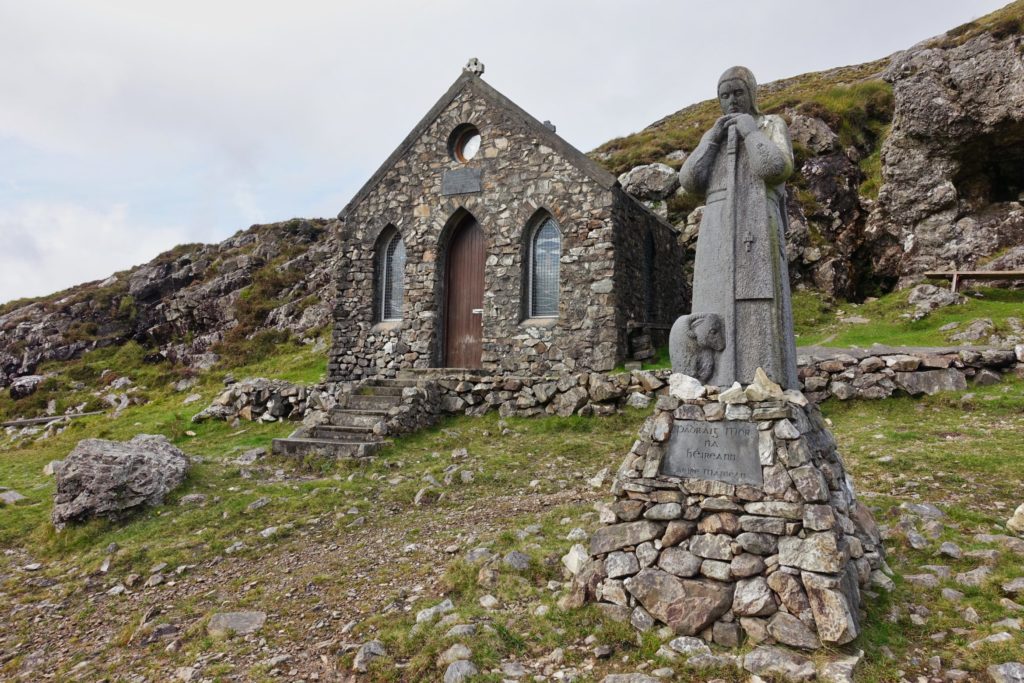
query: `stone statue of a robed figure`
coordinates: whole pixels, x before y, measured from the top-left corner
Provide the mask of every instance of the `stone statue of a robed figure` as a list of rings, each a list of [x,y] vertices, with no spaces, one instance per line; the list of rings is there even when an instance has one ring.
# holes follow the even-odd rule
[[[793,153],[786,124],[780,116],[760,114],[756,104],[756,82],[752,73],[744,67],[732,67],[719,78],[718,97],[722,113],[680,169],[680,180],[685,191],[706,198],[696,247],[691,314],[676,321],[669,341],[674,371],[697,377],[704,383],[721,386],[752,383],[758,367],[784,388],[797,388],[796,355],[785,244],[787,226],[784,182],[793,171]]]

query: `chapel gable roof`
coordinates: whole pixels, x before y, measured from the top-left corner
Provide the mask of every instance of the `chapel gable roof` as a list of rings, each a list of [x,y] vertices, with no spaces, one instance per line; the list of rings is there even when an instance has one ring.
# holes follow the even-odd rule
[[[402,142],[341,211],[337,217],[344,219],[371,191],[396,162],[403,157],[406,153],[448,105],[465,89],[471,90],[475,96],[502,110],[506,115],[526,125],[536,137],[557,152],[604,189],[609,190],[618,184],[616,177],[563,139],[546,126],[470,71],[464,71],[460,76],[411,131]]]

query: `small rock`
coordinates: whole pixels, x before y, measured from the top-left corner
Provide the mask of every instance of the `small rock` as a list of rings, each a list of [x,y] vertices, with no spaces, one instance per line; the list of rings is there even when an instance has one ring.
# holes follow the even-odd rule
[[[7,505],[13,505],[18,503],[27,499],[27,497],[14,490],[8,490],[0,492],[0,503]]]
[[[431,622],[439,616],[445,614],[454,610],[454,605],[450,599],[446,599],[432,607],[421,610],[416,614],[416,623]]]
[[[246,510],[251,512],[262,508],[269,504],[272,500],[268,497],[261,497],[247,505]]]
[[[463,644],[459,643],[453,645],[438,656],[438,666],[448,665],[456,661],[469,659],[472,655],[470,648]]]
[[[568,553],[561,558],[563,565],[569,570],[572,575],[576,576],[589,560],[589,555],[585,547],[580,544],[574,544],[570,549]]]
[[[1009,633],[1004,631],[993,634],[981,639],[968,644],[968,648],[973,649],[977,649],[989,644],[999,644],[1012,641],[1014,637]]]
[[[530,559],[528,555],[518,551],[511,551],[502,559],[505,565],[517,571],[522,571],[528,569],[530,565]]]
[[[963,554],[962,550],[955,544],[949,541],[942,543],[939,549],[939,554],[955,559],[960,559]]]
[[[461,683],[478,674],[478,669],[472,662],[465,660],[460,660],[451,663],[446,670],[444,677],[444,683]]]
[[[730,388],[723,391],[719,394],[719,402],[723,404],[737,404],[746,403],[748,400],[743,388],[739,382],[735,382]]]
[[[213,615],[207,625],[207,632],[214,637],[226,637],[233,634],[246,635],[257,632],[264,624],[267,617],[266,612],[254,611],[219,613]]]
[[[385,655],[386,651],[382,642],[375,640],[366,643],[359,648],[355,657],[353,664],[353,669],[360,673],[366,673],[371,662],[376,659]]]
[[[992,679],[994,683],[1024,683],[1024,664],[1017,662],[1009,662],[999,665],[992,665],[987,668],[987,673]]]
[[[1005,583],[1001,587],[1004,593],[1015,596],[1024,592],[1024,577],[1019,577]]]
[[[479,604],[483,607],[488,610],[494,610],[498,608],[500,604],[499,600],[492,595],[488,594],[483,596],[479,600]]]
[[[669,382],[670,388],[669,395],[680,400],[694,400],[704,396],[706,392],[704,385],[700,381],[693,377],[680,373],[673,373],[669,378]]]

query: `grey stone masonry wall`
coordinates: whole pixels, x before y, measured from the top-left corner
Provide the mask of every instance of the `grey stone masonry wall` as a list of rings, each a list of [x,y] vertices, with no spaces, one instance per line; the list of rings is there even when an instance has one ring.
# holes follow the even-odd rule
[[[615,189],[614,219],[618,228],[615,233],[616,277],[615,285],[618,296],[617,328],[620,334],[618,344],[626,345],[625,333],[629,322],[641,322],[664,326],[669,325],[689,309],[690,291],[682,270],[686,254],[677,234],[660,221],[645,207],[625,197],[623,190]],[[649,231],[654,240],[653,271],[648,274],[648,266],[645,262],[645,239]],[[662,346],[668,342],[668,329],[656,327],[652,330],[652,340],[655,346]],[[652,315],[648,314],[647,296],[653,296]]]
[[[616,500],[600,512],[604,525],[591,536],[588,548],[576,545],[562,560],[575,577],[564,603],[568,606],[594,600],[609,613],[645,631],[660,622],[684,636],[695,636],[733,648],[746,637],[756,643],[777,642],[804,650],[848,643],[860,634],[862,589],[872,584],[888,585],[880,536],[870,511],[856,498],[835,443],[818,410],[799,392],[768,384],[721,391],[680,374],[670,376],[670,394],[661,397],[619,469],[611,488]],[[681,430],[702,435],[707,450],[691,451],[702,473],[725,468],[723,457],[748,461],[757,475],[737,484],[722,480],[665,474]],[[722,441],[732,433],[747,433],[750,447],[735,449]]]
[[[441,367],[445,262],[447,244],[467,213],[482,226],[485,244],[482,370],[505,373],[535,374],[609,370],[624,359],[618,286],[641,287],[634,274],[617,276],[616,231],[642,230],[624,223],[630,220],[658,220],[620,207],[635,200],[613,192],[614,178],[599,182],[563,147],[536,134],[536,125],[480,92],[490,87],[471,79],[372,184],[345,214],[345,257],[340,265],[333,348],[329,360],[329,379],[337,381],[373,376],[395,376],[399,369]],[[525,320],[525,270],[529,228],[545,211],[557,221],[562,233],[559,318]],[[375,261],[380,234],[391,225],[403,236],[407,257],[404,282],[404,309],[401,322],[375,321]],[[480,153],[466,163],[451,159],[447,148],[449,134],[462,123],[472,123],[481,134]],[[481,192],[443,196],[443,173],[468,168],[481,172]],[[664,252],[674,241],[674,232],[663,223],[656,235]]]

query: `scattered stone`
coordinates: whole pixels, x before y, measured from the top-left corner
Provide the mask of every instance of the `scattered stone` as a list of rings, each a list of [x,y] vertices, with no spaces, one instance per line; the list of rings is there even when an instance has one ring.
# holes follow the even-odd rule
[[[0,502],[4,505],[13,505],[25,500],[28,498],[15,490],[6,490],[1,492],[0,493]]]
[[[1019,577],[1002,584],[1002,589],[1004,593],[1013,596],[1024,593],[1024,577]]]
[[[1024,504],[1017,507],[1012,517],[1008,520],[1006,525],[1008,529],[1018,534],[1024,535]]]
[[[572,575],[577,575],[589,560],[589,554],[585,547],[579,544],[574,544],[570,549],[568,553],[561,558],[563,565],[569,570]]]
[[[713,654],[710,648],[704,641],[699,638],[687,636],[678,637],[670,641],[668,645],[671,649],[687,657],[705,654]]]
[[[450,599],[446,599],[432,607],[421,610],[416,614],[416,623],[431,622],[440,616],[454,610],[454,605]]]
[[[510,551],[503,559],[504,564],[510,568],[518,571],[522,571],[528,569],[530,565],[530,557],[522,552],[516,551]]]
[[[498,599],[492,595],[483,595],[479,600],[479,604],[483,607],[488,610],[494,610],[498,608],[500,604]]]
[[[601,683],[661,683],[660,679],[654,677],[643,673],[628,673],[624,674],[609,674],[602,679]]]
[[[961,585],[971,587],[978,587],[984,584],[987,580],[992,570],[988,567],[979,567],[973,570],[956,574],[954,580]]]
[[[472,662],[465,660],[458,660],[450,664],[447,669],[444,676],[444,683],[462,683],[469,680],[473,676],[478,675],[478,669]]]
[[[197,493],[191,493],[181,497],[179,501],[179,506],[201,505],[205,504],[207,497],[205,494]]]
[[[266,613],[258,611],[245,611],[241,612],[218,613],[213,615],[207,625],[207,632],[214,637],[227,637],[233,634],[246,635],[257,632],[264,624],[267,617]]]
[[[812,662],[805,657],[779,648],[767,646],[760,646],[746,655],[743,660],[743,667],[750,673],[761,676],[776,676],[791,681],[812,681],[816,675],[816,671]]]
[[[1003,631],[988,636],[979,640],[974,641],[968,644],[968,649],[978,649],[988,644],[998,644],[1008,642],[1013,640],[1013,637],[1010,633]]]
[[[942,543],[939,549],[939,554],[955,559],[960,559],[963,555],[963,551],[955,544],[949,541]]]
[[[853,674],[857,665],[864,656],[864,651],[858,650],[853,656],[841,656],[824,662],[819,669],[819,680],[823,683],[854,683],[855,679]]]
[[[1010,662],[999,665],[993,665],[988,667],[986,671],[992,679],[994,683],[1024,683],[1024,664],[1017,662]]]
[[[386,651],[384,645],[381,641],[373,640],[362,645],[357,652],[353,664],[353,670],[360,673],[366,673],[372,661],[385,655]]]
[[[438,666],[448,665],[459,660],[468,660],[472,655],[470,648],[463,644],[458,643],[451,646],[438,657]]]
[[[566,541],[567,540],[574,542],[586,541],[589,537],[586,531],[581,528],[577,527],[571,530],[566,537]]]

